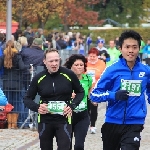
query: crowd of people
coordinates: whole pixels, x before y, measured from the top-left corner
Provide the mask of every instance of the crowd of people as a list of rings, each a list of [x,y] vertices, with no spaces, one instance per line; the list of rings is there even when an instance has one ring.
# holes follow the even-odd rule
[[[39,29],[33,34],[31,27],[27,27],[26,31],[17,30],[12,36],[12,40],[5,42],[5,35],[0,33],[0,69],[0,82],[2,95],[5,102],[13,105],[14,107],[11,113],[7,114],[8,118],[8,129],[20,128],[22,124],[28,115],[29,109],[38,113],[38,128],[41,150],[53,150],[53,138],[56,137],[58,150],[70,150],[74,148],[74,150],[84,150],[85,139],[88,131],[92,134],[96,134],[96,122],[98,115],[98,103],[106,102],[107,106],[106,111],[106,119],[101,131],[102,133],[103,146],[105,150],[127,150],[139,150],[140,144],[140,133],[143,129],[144,122],[146,115],[146,106],[144,94],[146,89],[149,103],[149,89],[150,85],[149,80],[150,74],[150,70],[147,65],[143,65],[139,60],[149,62],[150,39],[145,47],[141,37],[136,31],[130,30],[124,32],[114,40],[109,40],[109,47],[105,47],[106,44],[104,38],[98,37],[95,46],[91,46],[92,40],[92,35],[87,36],[76,33],[68,32],[66,35],[58,32],[50,34],[45,37],[43,33],[43,29]],[[76,50],[80,53],[72,55],[66,59],[64,64],[61,64],[59,50]],[[45,70],[35,75],[31,81],[31,71],[33,74],[33,67],[36,71],[37,66],[43,66]],[[34,100],[37,94],[40,96],[40,102],[36,103]],[[29,122],[27,122],[23,128],[29,128]],[[73,136],[75,139],[75,143],[73,147],[72,143]],[[131,139],[136,137],[138,140]]]

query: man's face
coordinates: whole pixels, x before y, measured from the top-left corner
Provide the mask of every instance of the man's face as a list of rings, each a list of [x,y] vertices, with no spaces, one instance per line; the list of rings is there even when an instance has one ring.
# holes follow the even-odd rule
[[[139,53],[139,48],[138,41],[135,40],[131,38],[129,38],[125,40],[124,41],[122,45],[122,48],[120,50],[122,54],[122,55],[126,60],[128,62],[135,62],[136,59]]]
[[[99,42],[98,45],[98,47],[102,48],[103,47],[103,43],[101,42]]]
[[[114,48],[115,46],[115,45],[114,41],[110,41],[109,44],[110,48]]]
[[[56,52],[51,52],[46,54],[46,58],[43,60],[45,61],[43,61],[46,66],[46,68],[47,68],[49,73],[54,73],[58,71],[60,64],[60,58],[58,53]]]

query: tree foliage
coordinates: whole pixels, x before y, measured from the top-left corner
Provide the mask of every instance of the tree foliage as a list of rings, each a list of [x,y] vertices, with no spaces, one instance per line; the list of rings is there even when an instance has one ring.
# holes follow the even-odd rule
[[[130,25],[130,26],[134,26],[135,24],[139,24],[140,19],[139,19],[142,15],[143,17],[143,9],[142,4],[144,0],[106,0],[105,2],[101,2],[95,7],[94,8],[95,11],[99,11],[99,19],[105,19],[109,18],[118,22],[122,24],[127,23],[131,24]]]
[[[101,21],[98,21],[98,12],[96,12],[92,10],[92,6],[95,5],[100,1],[102,0],[66,0],[65,2],[64,0],[64,5],[62,13],[59,13],[62,21],[62,24],[66,25],[64,26],[71,25],[69,26],[80,25],[97,25],[101,24]]]
[[[50,15],[51,15],[56,12],[60,9],[61,9],[62,3],[63,5],[63,0],[25,0],[27,1],[21,0],[14,0],[13,6],[16,8],[14,14],[20,15],[20,13],[18,13],[18,9],[19,7],[21,11],[22,10],[23,14],[22,12],[22,17],[26,19],[26,20],[30,20],[30,22],[33,22],[38,21],[39,25],[39,27],[42,27],[43,28],[47,21]]]
[[[150,0],[143,0],[143,5],[142,5],[144,10],[144,14],[143,19],[145,18],[150,20]]]

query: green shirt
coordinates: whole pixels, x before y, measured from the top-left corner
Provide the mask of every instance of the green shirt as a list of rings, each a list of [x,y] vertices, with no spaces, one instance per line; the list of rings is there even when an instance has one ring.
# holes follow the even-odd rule
[[[85,93],[84,92],[84,97],[80,104],[78,104],[80,105],[76,107],[74,111],[76,112],[80,112],[86,110],[87,108],[87,100],[89,92],[89,90],[92,86],[92,79],[89,75],[83,74],[82,75],[82,80],[81,78],[80,82],[83,88]]]
[[[143,53],[143,49],[145,45],[144,41],[142,39],[141,41],[141,47],[139,53]]]
[[[114,49],[109,48],[108,51],[109,56],[110,54],[110,61],[107,62],[106,65],[109,66],[113,64],[113,63],[119,59],[120,54],[121,54],[119,50],[116,49],[116,47],[112,48]]]

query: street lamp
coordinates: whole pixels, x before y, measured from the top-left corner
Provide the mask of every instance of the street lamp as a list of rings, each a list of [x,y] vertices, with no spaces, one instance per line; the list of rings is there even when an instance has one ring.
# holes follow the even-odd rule
[[[6,25],[6,41],[11,40],[12,28],[12,0],[7,0],[7,12]]]

